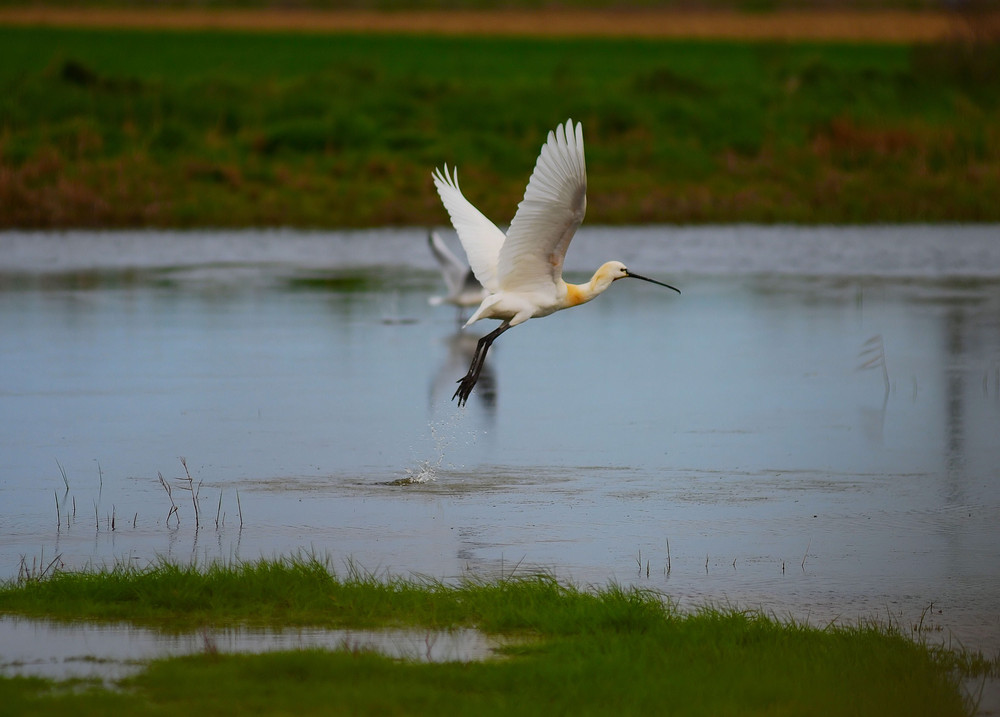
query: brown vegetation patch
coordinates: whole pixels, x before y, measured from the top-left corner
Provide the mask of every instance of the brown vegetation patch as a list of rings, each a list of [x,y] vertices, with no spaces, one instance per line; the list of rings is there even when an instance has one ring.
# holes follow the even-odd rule
[[[397,12],[239,9],[204,10],[163,8],[159,9],[24,7],[0,7],[0,24],[132,28],[326,32],[366,32],[459,35],[584,36],[766,40],[807,40],[884,42],[903,43],[938,40],[968,31],[968,27],[952,14],[938,12],[874,11],[782,11],[754,14],[726,11],[631,10],[445,11],[401,11]]]

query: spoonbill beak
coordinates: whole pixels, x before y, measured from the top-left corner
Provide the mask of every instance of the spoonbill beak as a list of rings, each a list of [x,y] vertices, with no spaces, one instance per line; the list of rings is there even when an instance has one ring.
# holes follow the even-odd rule
[[[626,277],[637,279],[662,286],[671,289],[680,294],[680,290],[673,286],[647,277],[639,275],[630,271],[626,270]]]

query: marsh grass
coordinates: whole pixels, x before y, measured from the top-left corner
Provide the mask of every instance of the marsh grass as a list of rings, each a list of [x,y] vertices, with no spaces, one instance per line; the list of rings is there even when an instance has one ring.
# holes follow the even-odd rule
[[[345,577],[339,577],[322,561],[310,558],[224,565],[216,562],[203,568],[163,562],[142,570],[123,563],[104,570],[84,572],[54,572],[44,580],[14,582],[0,591],[0,610],[27,615],[69,619],[124,620],[157,626],[168,622],[179,630],[210,623],[322,625],[332,627],[373,627],[416,625],[434,628],[473,624],[492,633],[523,629],[554,633],[576,630],[579,615],[587,610],[595,628],[608,624],[629,625],[658,602],[644,599],[652,594],[611,588],[599,595],[577,590],[544,575],[502,579],[497,582],[466,580],[457,587],[433,580],[380,576],[349,566]]]
[[[157,714],[196,709],[199,714],[524,713],[739,715],[809,714],[968,715],[972,706],[958,686],[962,676],[996,673],[996,661],[917,644],[891,625],[866,623],[820,629],[739,609],[706,607],[686,614],[656,592],[618,586],[582,590],[545,575],[509,576],[500,580],[466,579],[454,583],[371,574],[350,565],[341,577],[323,561],[309,557],[238,564],[183,567],[162,562],[142,570],[123,566],[83,573],[54,573],[41,580],[14,580],[0,587],[0,612],[58,619],[125,620],[170,630],[231,623],[280,626],[381,627],[416,626],[432,629],[467,626],[516,638],[499,659],[478,663],[414,664],[360,651],[306,651],[243,656],[223,655],[208,649],[203,655],[155,661],[141,674],[124,682],[125,691],[53,692],[49,683],[0,678],[0,703],[28,705],[32,714],[51,714],[69,709],[88,715],[113,706]]]
[[[447,221],[430,181],[430,170],[445,162],[458,165],[471,199],[499,224],[509,221],[546,132],[568,116],[585,123],[590,177],[589,223],[740,221],[838,222],[1000,220],[1000,87],[993,77],[939,72],[925,54],[902,46],[576,39],[464,38],[197,32],[111,31],[0,27],[0,226],[185,226],[438,224]]]

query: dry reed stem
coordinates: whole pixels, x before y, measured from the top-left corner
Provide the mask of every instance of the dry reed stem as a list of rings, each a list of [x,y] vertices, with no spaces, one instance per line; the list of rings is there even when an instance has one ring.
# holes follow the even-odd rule
[[[157,475],[161,484],[165,490],[171,503],[171,508],[166,519],[166,523],[169,524],[169,520],[171,516],[174,516],[179,527],[179,514],[178,507],[175,503],[172,497],[172,490],[162,475],[162,473],[158,471]]]

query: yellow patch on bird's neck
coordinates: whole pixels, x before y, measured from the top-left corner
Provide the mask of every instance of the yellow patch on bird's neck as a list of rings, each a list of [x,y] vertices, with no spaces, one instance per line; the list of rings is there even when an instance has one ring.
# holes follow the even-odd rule
[[[581,286],[573,284],[567,284],[567,289],[566,302],[567,306],[575,306],[580,304],[586,302],[589,298]]]

